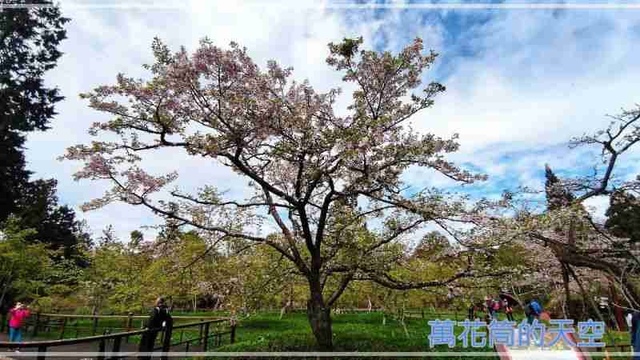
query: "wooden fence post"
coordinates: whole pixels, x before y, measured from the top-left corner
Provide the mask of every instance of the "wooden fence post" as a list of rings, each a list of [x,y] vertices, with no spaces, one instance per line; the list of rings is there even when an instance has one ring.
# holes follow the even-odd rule
[[[38,332],[38,328],[40,320],[40,312],[37,312],[36,314],[34,327],[33,330],[32,336],[35,337],[37,336]]]
[[[68,318],[63,318],[63,319],[61,327],[59,339],[64,339],[65,327],[66,327],[67,319]]]
[[[235,320],[231,325],[230,342],[232,345],[235,341],[235,339],[236,325]]]
[[[101,360],[105,359],[105,353],[104,355],[106,348],[106,344],[104,339],[101,339],[99,343],[98,353],[99,351],[98,359]]]
[[[116,354],[120,352],[121,342],[121,337],[118,337],[114,339],[112,350],[112,359],[117,359],[120,357]]]
[[[203,325],[204,320],[202,319],[200,319],[201,323],[199,326],[199,330],[198,345],[202,345],[202,341],[203,331],[204,330],[203,327],[204,323]]]
[[[132,330],[133,322],[133,317],[132,319],[133,313],[131,312],[128,313],[126,328],[127,333],[128,332]],[[129,338],[128,334],[125,338],[125,343],[127,343],[129,342]]]
[[[39,345],[38,350],[37,360],[45,360],[46,358],[46,350],[47,350],[46,346],[40,346]]]
[[[93,322],[92,331],[92,335],[95,335],[97,330],[98,322],[98,317],[94,315],[93,316]]]
[[[204,327],[204,337],[203,352],[206,352],[208,347],[209,339],[209,334],[210,324],[211,323],[207,322]]]

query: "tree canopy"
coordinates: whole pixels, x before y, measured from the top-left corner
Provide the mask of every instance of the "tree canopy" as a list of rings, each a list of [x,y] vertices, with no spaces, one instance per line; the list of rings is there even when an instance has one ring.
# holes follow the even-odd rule
[[[22,131],[47,130],[49,122],[55,113],[54,104],[63,99],[57,88],[47,87],[44,83],[44,74],[55,66],[62,53],[57,49],[60,42],[66,38],[64,24],[70,20],[62,16],[59,8],[54,6],[27,8],[3,8],[0,14],[0,60],[0,112],[2,116],[0,131]],[[9,0],[2,3],[15,4],[26,3],[21,0]],[[44,5],[53,3],[50,1],[28,2]]]
[[[36,231],[25,240],[47,243],[52,250],[62,250],[53,256],[75,257],[79,265],[86,262],[78,257],[89,240],[71,208],[59,205],[56,195],[56,180],[31,179],[32,173],[27,169],[23,149],[27,132],[48,129],[55,112],[55,104],[63,99],[57,88],[47,86],[44,81],[45,73],[55,67],[62,53],[57,48],[67,35],[63,25],[70,20],[64,17],[57,6],[36,6],[28,8],[3,7],[0,16],[0,115],[0,181],[3,185],[0,189],[0,224],[14,214],[24,229],[31,229]],[[28,2],[34,5],[54,5],[49,1]],[[22,4],[24,1],[3,1],[11,5]]]

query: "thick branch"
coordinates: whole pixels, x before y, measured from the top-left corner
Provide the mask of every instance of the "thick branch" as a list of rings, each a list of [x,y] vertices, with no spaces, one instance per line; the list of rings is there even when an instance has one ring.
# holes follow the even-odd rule
[[[294,207],[286,204],[276,203],[260,202],[240,203],[235,201],[215,202],[211,201],[207,201],[196,198],[189,195],[181,194],[176,191],[172,191],[171,195],[175,197],[193,202],[200,205],[211,206],[218,206],[222,207],[231,205],[240,208],[246,208],[266,206],[273,206],[281,208],[285,208],[290,209]]]
[[[280,228],[284,236],[288,243],[293,255],[294,263],[299,267],[300,271],[306,274],[309,270],[302,258],[297,248],[295,239],[293,235],[281,218],[273,202],[272,197],[269,191],[266,187],[263,187],[263,191],[268,204],[269,204],[269,213]]]
[[[350,282],[353,278],[354,274],[354,272],[350,272],[350,273],[343,275],[343,276],[338,287],[333,293],[330,297],[327,302],[327,306],[330,307],[337,301],[347,287]]]

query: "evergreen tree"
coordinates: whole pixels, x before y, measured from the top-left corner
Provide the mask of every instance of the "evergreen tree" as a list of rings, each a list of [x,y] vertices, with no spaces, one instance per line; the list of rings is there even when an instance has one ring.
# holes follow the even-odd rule
[[[78,247],[88,243],[88,235],[81,230],[81,225],[75,218],[75,213],[69,207],[58,205],[55,179],[30,181],[31,172],[27,170],[23,149],[27,132],[48,130],[49,123],[55,114],[54,104],[63,99],[58,89],[44,85],[44,74],[55,66],[62,53],[57,48],[66,35],[63,25],[70,20],[61,16],[60,9],[48,1],[0,0],[3,5],[36,5],[29,7],[3,7],[0,11],[0,181],[0,223],[5,222],[11,214],[15,214],[21,227],[36,230],[26,240],[32,242],[37,241],[47,244],[57,255],[70,259],[82,253]]]
[[[57,88],[45,87],[43,79],[45,72],[53,68],[61,54],[56,48],[66,35],[63,25],[69,20],[61,16],[59,8],[51,6],[26,8],[4,7],[0,10],[0,165],[0,222],[5,221],[10,214],[17,211],[18,200],[27,187],[30,173],[25,167],[23,148],[25,141],[25,132],[37,130],[47,130],[50,119],[55,115],[54,104],[62,99]],[[48,5],[52,2],[40,1],[0,0],[3,5],[18,5],[23,4]]]
[[[58,7],[50,6],[22,8],[9,7],[0,9],[0,103],[2,118],[0,131],[22,131],[47,130],[50,119],[55,115],[54,104],[63,99],[58,89],[45,86],[43,77],[45,72],[55,67],[61,53],[58,49],[59,43],[67,37],[63,26],[69,19],[62,17]],[[23,4],[50,5],[51,1],[2,0],[2,4]]]
[[[47,180],[37,180],[29,183],[22,193],[17,214],[23,227],[33,229],[37,232],[27,239],[34,241],[39,241],[44,243],[54,250],[59,258],[63,257],[68,259],[80,257],[84,253],[84,249],[89,246],[89,235],[82,230],[81,223],[75,219],[75,212],[67,206],[58,205],[58,199],[56,195],[56,180],[51,179]],[[78,258],[79,264],[85,263],[83,259]]]
[[[24,142],[24,138],[18,133],[11,131],[0,131],[0,182],[3,186],[0,186],[0,222],[6,221],[11,213],[15,212],[20,194],[27,184],[30,174],[25,167],[25,159],[21,147]]]
[[[636,242],[640,240],[640,203],[636,197],[629,193],[618,190],[613,192],[610,198],[610,205],[606,212],[607,219],[604,226],[615,236],[629,238],[631,242]]]
[[[546,180],[545,185],[545,189],[547,204],[547,210],[552,211],[569,206],[575,199],[575,197],[563,187],[558,177],[552,171],[548,164],[545,164],[545,176]]]

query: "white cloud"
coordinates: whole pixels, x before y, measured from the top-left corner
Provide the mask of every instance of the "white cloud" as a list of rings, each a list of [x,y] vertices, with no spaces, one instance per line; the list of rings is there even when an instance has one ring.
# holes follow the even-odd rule
[[[72,19],[67,28],[69,37],[62,45],[63,56],[57,68],[48,75],[48,83],[58,85],[66,98],[57,108],[59,114],[53,122],[51,131],[29,135],[28,159],[37,176],[54,177],[59,180],[59,194],[62,200],[77,208],[82,203],[101,194],[108,187],[101,183],[84,182],[74,183],[71,176],[80,164],[55,161],[68,146],[87,141],[86,131],[92,122],[105,119],[104,115],[91,110],[77,95],[99,85],[112,83],[119,71],[138,78],[146,75],[141,65],[152,60],[150,45],[154,36],[158,36],[176,50],[181,44],[193,49],[201,38],[208,36],[221,46],[225,46],[232,40],[244,45],[260,65],[271,59],[276,59],[285,65],[295,66],[297,77],[307,77],[319,89],[324,90],[337,83],[340,75],[330,72],[325,63],[327,42],[338,40],[343,33],[338,16],[293,5],[285,12],[286,4],[271,6],[228,2],[192,1],[182,9],[118,9],[63,6],[64,14]],[[246,190],[244,181],[224,167],[172,152],[165,154],[156,153],[144,160],[145,168],[154,173],[162,173],[178,169],[181,176],[177,184],[189,190],[211,183],[240,195]],[[158,223],[158,219],[143,209],[122,205],[111,205],[103,209],[82,215],[96,232],[110,223],[121,238],[127,238],[129,232],[141,226]]]
[[[589,199],[585,201],[586,208],[592,215],[596,221],[602,221],[606,218],[605,213],[609,205],[609,196],[599,196],[595,197]]]
[[[491,176],[486,185],[487,191],[500,191],[502,187],[520,185],[541,188],[545,162],[550,164],[554,170],[584,169],[599,162],[588,149],[569,150],[566,145],[570,138],[605,127],[610,122],[604,115],[617,113],[621,107],[631,107],[638,101],[634,87],[640,80],[640,66],[631,50],[640,37],[640,16],[632,12],[593,12],[565,11],[558,13],[547,11],[502,11],[489,22],[474,26],[465,37],[475,52],[474,56],[459,57],[454,60],[454,69],[445,82],[447,90],[436,102],[435,106],[414,119],[414,127],[443,136],[460,133],[461,151],[449,158],[459,163],[470,162]],[[620,164],[627,172],[636,170],[637,152],[624,156]],[[416,182],[431,182],[437,186],[443,184],[438,176],[414,178]],[[454,55],[457,44],[448,44],[453,50],[444,45],[443,56]],[[452,32],[457,29],[446,28]]]
[[[340,85],[340,76],[325,65],[326,43],[363,34],[366,43],[397,50],[416,36],[424,37],[426,46],[441,53],[451,71],[445,82],[448,89],[436,102],[436,106],[414,120],[416,128],[443,136],[459,132],[462,152],[452,158],[458,161],[474,163],[498,180],[517,174],[516,178],[525,185],[537,184],[545,161],[558,168],[584,163],[583,153],[558,150],[557,144],[607,123],[604,115],[637,102],[635,85],[640,83],[640,65],[632,49],[639,39],[640,15],[634,12],[600,11],[500,11],[488,22],[476,23],[470,10],[451,10],[445,13],[463,16],[458,24],[444,22],[433,11],[396,9],[384,12],[362,9],[340,10],[319,10],[314,2],[247,3],[203,0],[185,3],[181,9],[115,9],[63,6],[64,14],[72,18],[62,49],[65,53],[57,68],[48,75],[48,82],[59,86],[67,98],[56,107],[59,113],[48,132],[29,135],[28,159],[37,176],[58,178],[61,200],[75,207],[104,191],[103,184],[87,182],[74,183],[70,177],[79,164],[54,160],[69,146],[86,141],[86,130],[90,123],[105,117],[87,108],[76,94],[113,81],[119,71],[135,76],[145,76],[141,64],[151,61],[150,42],[155,35],[163,39],[174,49],[183,45],[193,50],[200,38],[207,36],[223,47],[232,39],[245,46],[260,65],[270,58],[294,67],[297,80],[307,78],[319,91]],[[180,165],[180,185],[191,190],[209,182],[242,194],[245,184],[227,169],[174,154],[146,159],[145,166],[154,171],[167,172]],[[152,224],[158,220],[144,210],[123,205],[114,205],[98,211],[82,215],[95,231],[111,223],[122,238],[142,224]],[[450,35],[461,32],[474,56],[460,54],[457,43],[450,43]],[[429,181],[430,175],[419,172],[408,177],[422,182]],[[337,105],[343,110],[351,95],[346,92]],[[516,151],[518,158],[503,159],[502,155]],[[530,157],[522,149],[532,151]]]

